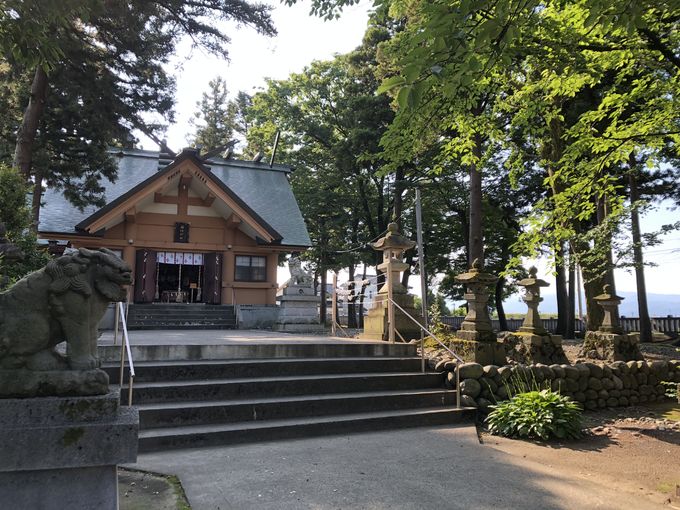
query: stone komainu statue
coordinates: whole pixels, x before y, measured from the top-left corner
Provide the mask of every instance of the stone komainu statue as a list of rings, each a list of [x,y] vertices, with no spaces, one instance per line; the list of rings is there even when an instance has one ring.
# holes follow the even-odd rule
[[[110,250],[90,250],[83,248],[49,262],[46,267],[25,277],[8,290],[0,294],[0,369],[26,369],[34,371],[70,370],[89,370],[97,367],[99,363],[97,355],[97,326],[110,302],[125,300],[126,292],[123,286],[131,283],[131,268]],[[67,358],[62,356],[54,350],[55,345],[67,341]]]
[[[287,287],[292,285],[305,286],[311,286],[313,283],[313,277],[302,268],[300,257],[295,256],[291,256],[288,262],[291,278],[285,282],[284,287]]]

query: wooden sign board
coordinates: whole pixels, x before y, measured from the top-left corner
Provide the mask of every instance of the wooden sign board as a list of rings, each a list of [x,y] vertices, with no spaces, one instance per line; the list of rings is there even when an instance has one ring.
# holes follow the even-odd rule
[[[188,223],[176,222],[175,225],[175,229],[174,242],[181,243],[189,243],[189,229],[190,225]]]

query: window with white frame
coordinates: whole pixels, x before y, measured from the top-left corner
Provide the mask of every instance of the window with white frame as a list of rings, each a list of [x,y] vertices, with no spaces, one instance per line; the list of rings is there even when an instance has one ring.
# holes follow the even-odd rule
[[[237,255],[235,258],[235,281],[266,281],[266,257],[262,256],[249,256]]]

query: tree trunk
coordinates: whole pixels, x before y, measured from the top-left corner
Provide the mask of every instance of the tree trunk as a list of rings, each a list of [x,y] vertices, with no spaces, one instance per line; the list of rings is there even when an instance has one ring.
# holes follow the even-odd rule
[[[412,249],[407,253],[403,261],[408,264],[408,268],[402,273],[401,284],[408,290],[408,285],[409,279],[412,273],[412,269],[415,257],[414,250]]]
[[[468,266],[472,265],[473,261],[478,260],[482,267],[484,262],[483,242],[482,219],[482,174],[477,165],[470,165],[469,170],[469,179],[470,183],[469,196],[469,247]],[[481,158],[481,137],[475,134],[475,145],[473,148],[473,152],[477,158]]]
[[[568,310],[567,325],[565,333],[565,338],[572,339],[575,337],[575,305],[576,293],[575,276],[576,278],[575,269],[575,265],[574,258],[570,251],[569,255],[568,276]]]
[[[349,279],[348,283],[347,288],[349,292],[347,299],[347,312],[348,316],[347,321],[347,327],[354,330],[357,326],[356,307],[356,302],[354,294],[355,286],[355,267],[353,263],[348,266]]]
[[[556,272],[555,279],[556,289],[557,311],[558,315],[557,320],[557,324],[555,332],[558,335],[566,336],[568,324],[569,306],[569,298],[567,289],[566,276],[564,257],[564,247],[560,245],[557,249],[556,257],[558,261],[555,265]]]
[[[652,342],[652,328],[649,313],[646,292],[646,285],[644,271],[644,262],[642,248],[641,232],[638,212],[634,204],[640,200],[635,173],[635,169],[631,168],[629,175],[629,179],[631,208],[631,230],[633,242],[633,253],[635,269],[637,298],[639,315],[640,329],[640,342]]]
[[[607,283],[606,278],[601,276],[597,277],[593,277],[584,267],[582,269],[584,280],[584,284],[586,311],[586,331],[594,331],[598,330],[602,322],[604,315],[602,307],[595,302],[594,297],[602,293],[604,284]]]
[[[26,181],[30,180],[32,173],[32,166],[33,146],[38,128],[43,114],[46,99],[48,84],[48,78],[42,67],[38,66],[35,72],[31,88],[29,101],[23,116],[22,122],[17,132],[17,137],[14,158],[14,165],[21,173]]]
[[[403,210],[404,169],[400,167],[396,170],[395,175],[394,191],[393,214],[392,222],[393,221],[397,223],[399,231],[403,233],[403,217],[402,219]]]
[[[498,315],[499,323],[499,327],[500,331],[508,331],[508,327],[506,317],[503,306],[503,288],[505,284],[505,277],[500,277],[497,281],[495,287],[495,302],[496,310]]]
[[[326,298],[327,294],[326,290],[327,284],[327,271],[325,266],[325,262],[323,254],[320,265],[320,278],[321,282],[320,287],[320,304],[319,315],[320,323],[323,327],[326,323],[327,310],[326,307]]]

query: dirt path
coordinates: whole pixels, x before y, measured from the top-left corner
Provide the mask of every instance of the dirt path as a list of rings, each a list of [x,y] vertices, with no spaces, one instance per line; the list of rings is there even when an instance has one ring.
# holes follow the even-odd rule
[[[638,496],[643,495],[653,502],[667,508],[680,509],[680,406],[667,403],[636,408],[605,410],[585,415],[584,423],[588,429],[588,433],[583,439],[576,441],[539,443],[515,440],[482,434],[482,442],[489,447],[551,468],[560,472]]]

